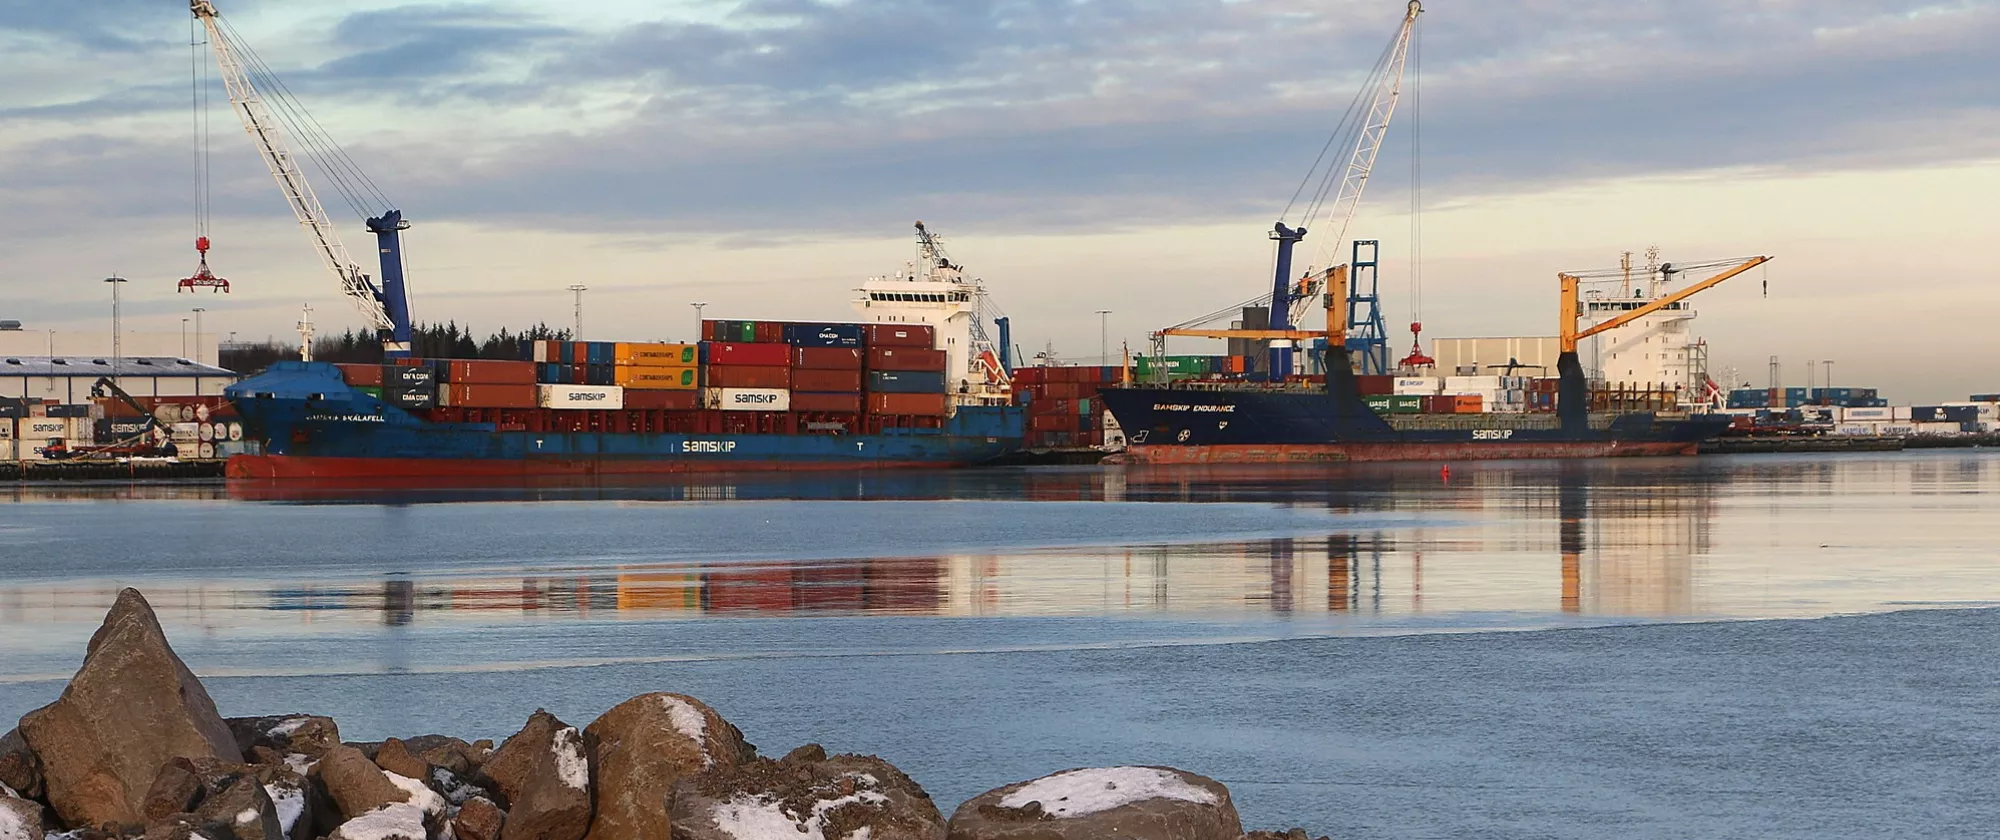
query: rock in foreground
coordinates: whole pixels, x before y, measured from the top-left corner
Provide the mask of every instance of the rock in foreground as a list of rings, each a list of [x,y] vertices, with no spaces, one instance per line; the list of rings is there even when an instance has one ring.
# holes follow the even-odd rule
[[[237,743],[205,690],[169,645],[151,607],[139,592],[128,588],[121,592],[101,627],[90,640],[82,667],[57,701],[22,717],[19,731],[39,761],[46,799],[66,826],[137,825],[147,792],[162,763],[175,757],[239,759]]]
[[[949,823],[949,840],[1091,840],[1095,838],[1129,838],[1133,840],[1238,840],[1245,835],[1226,787],[1200,775],[1163,767],[1113,767],[1070,770],[989,791],[961,805]]]
[[[945,834],[945,821],[924,790],[888,762],[874,756],[840,755],[829,758],[816,745],[796,751],[781,760],[758,759],[731,770],[716,770],[679,782],[673,795],[672,837],[676,840],[760,840],[764,838],[796,838],[800,840],[941,840]]]
[[[584,730],[595,787],[595,808],[587,840],[646,840],[667,837],[669,828],[668,804],[677,781],[705,771],[733,769],[754,755],[754,747],[744,742],[740,731],[699,700],[679,694],[653,693],[636,696],[610,709]]]
[[[508,813],[501,834],[502,840],[581,840],[589,827],[592,809],[588,763],[581,733],[544,710],[536,710],[522,730],[506,740],[482,769],[492,788],[506,800],[500,803]]]

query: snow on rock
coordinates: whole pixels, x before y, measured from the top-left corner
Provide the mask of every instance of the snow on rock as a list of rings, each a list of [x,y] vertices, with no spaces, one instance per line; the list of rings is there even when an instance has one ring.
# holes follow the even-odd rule
[[[285,767],[302,776],[309,776],[312,770],[317,764],[317,760],[303,754],[295,753],[289,753],[284,756]]]
[[[274,811],[284,833],[290,837],[295,826],[304,813],[306,802],[305,793],[300,787],[289,781],[280,781],[264,786],[265,793],[272,803]]]
[[[555,732],[551,746],[559,776],[567,786],[580,790],[587,790],[589,786],[588,761],[585,754],[581,735],[575,727],[565,727]]]
[[[0,840],[25,840],[38,835],[40,826],[33,826],[33,834],[22,813],[8,806],[4,803],[0,803]]]
[[[288,738],[297,733],[299,729],[312,720],[311,716],[299,715],[281,721],[265,730],[265,735],[280,738]]]
[[[702,712],[684,699],[670,695],[661,695],[660,699],[669,716],[670,721],[676,731],[697,745],[702,751],[705,763],[712,766],[715,758],[709,754],[706,743],[707,721]]]
[[[1052,817],[1067,818],[1097,813],[1152,799],[1171,799],[1212,806],[1218,800],[1212,792],[1184,781],[1171,771],[1149,767],[1113,767],[1072,770],[1038,779],[1003,797],[998,804],[1004,808],[1022,808],[1033,802],[1039,802],[1043,811]]]
[[[796,838],[800,840],[827,840],[824,832],[827,812],[851,804],[883,804],[889,800],[885,795],[871,791],[858,791],[854,794],[815,802],[810,814],[798,815],[787,812],[777,800],[767,797],[755,797],[740,794],[713,807],[711,815],[716,824],[726,835],[743,840],[764,840],[768,838]],[[844,840],[866,840],[866,827],[845,836]]]
[[[425,814],[420,806],[407,802],[388,804],[357,816],[341,824],[331,836],[329,840],[428,840],[424,822]]]
[[[444,815],[447,805],[446,799],[419,781],[393,772],[383,771],[383,775],[393,784],[408,794],[407,803],[420,809],[424,817]]]

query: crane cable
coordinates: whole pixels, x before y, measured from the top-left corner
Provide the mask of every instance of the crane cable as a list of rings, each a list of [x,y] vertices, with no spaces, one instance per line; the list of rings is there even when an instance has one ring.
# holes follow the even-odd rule
[[[1421,59],[1421,29],[1411,32],[1408,61],[1411,79],[1409,97],[1411,153],[1410,217],[1409,289],[1410,323],[1414,326],[1421,323],[1422,305],[1422,262],[1423,240],[1422,214],[1423,204],[1422,148],[1421,91],[1422,68]]]
[[[190,17],[191,71],[191,128],[194,141],[194,195],[197,241],[206,238],[209,232],[211,207],[210,142],[207,95],[209,86],[207,76],[206,31],[195,18]]]

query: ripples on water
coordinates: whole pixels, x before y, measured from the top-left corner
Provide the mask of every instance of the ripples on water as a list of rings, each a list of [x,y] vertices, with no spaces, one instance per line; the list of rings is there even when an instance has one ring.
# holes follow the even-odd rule
[[[1297,789],[1298,779],[1380,786],[1352,772],[1382,761],[1308,733],[1338,726],[1338,706],[1314,699],[1287,712],[1229,710],[1234,686],[1374,703],[1355,681],[1395,692],[1465,692],[1446,678],[1310,645],[1313,639],[1694,620],[1802,617],[2000,602],[1992,542],[2000,462],[1987,452],[1455,465],[1448,479],[1426,465],[1321,468],[992,470],[925,474],[717,477],[635,487],[433,488],[364,493],[265,486],[23,486],[0,490],[0,717],[24,711],[54,695],[119,585],[146,590],[178,648],[224,700],[339,712],[355,738],[440,730],[495,736],[538,704],[586,719],[625,694],[661,687],[700,688],[739,713],[738,723],[787,738],[850,737],[844,748],[883,749],[950,797],[1075,763],[1173,759],[1221,766],[1245,784],[1244,808],[1270,822],[1324,817],[1330,833],[1351,810],[1325,804],[1337,787]],[[884,721],[831,724],[825,714],[862,715],[869,707],[936,718],[920,730],[1014,720],[1020,741],[1009,748],[912,742]],[[1190,701],[1221,708],[1209,722],[1167,732],[1152,723],[1159,685],[1120,696],[1105,683],[1187,681]],[[1418,787],[1467,773],[1448,752],[1397,771]],[[1213,742],[1226,732],[1294,764],[1273,769]],[[1685,793],[1632,794],[1633,808],[1699,809]],[[1630,691],[1673,693],[1680,675],[1621,675]],[[1575,708],[1598,715],[1603,696],[1558,680],[1550,692],[1585,691]],[[1062,711],[1040,727],[1025,722],[1042,702]],[[1424,750],[1479,749],[1476,744],[1430,739]],[[1730,833],[1730,822],[1659,822]],[[1364,749],[1393,749],[1399,737],[1379,734]],[[1437,831],[1479,833],[1478,823],[1446,823]],[[1547,671],[1558,659],[1520,659],[1518,665]],[[1087,712],[1075,703],[1139,703]],[[1583,778],[1554,784],[1571,800]],[[1512,721],[1493,708],[1463,714]],[[1311,755],[1281,745],[1319,743]]]

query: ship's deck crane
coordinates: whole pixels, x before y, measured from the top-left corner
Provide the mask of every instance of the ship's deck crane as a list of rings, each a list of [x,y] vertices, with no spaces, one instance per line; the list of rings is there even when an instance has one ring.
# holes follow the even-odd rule
[[[1616,329],[1671,306],[1774,259],[1768,255],[1717,261],[1686,265],[1663,264],[1659,268],[1661,275],[1667,277],[1677,273],[1722,268],[1720,272],[1702,281],[1654,299],[1589,328],[1579,328],[1584,314],[1581,286],[1588,280],[1607,281],[1622,275],[1629,286],[1630,266],[1617,270],[1587,273],[1563,273],[1558,275],[1560,287],[1558,385],[1558,414],[1564,428],[1583,428],[1588,423],[1589,387],[1577,352],[1582,340]]]
[[[399,237],[409,225],[358,167],[294,99],[269,68],[218,13],[211,0],[190,0],[190,11],[205,30],[231,104],[325,266],[338,277],[344,294],[354,301],[380,337],[386,357],[410,355],[412,331]],[[298,165],[287,138],[288,129],[304,144],[310,158],[327,176],[350,206],[366,218],[366,227],[377,239],[382,278],[379,287],[348,254],[334,224]],[[260,81],[275,98],[276,109],[267,104],[257,85]],[[369,216],[363,205],[380,208],[379,215]]]
[[[1416,21],[1423,11],[1420,0],[1409,0],[1402,23],[1356,99],[1298,188],[1285,215],[1306,198],[1298,226],[1279,220],[1268,234],[1277,246],[1271,294],[1158,331],[1153,337],[1155,352],[1164,352],[1165,338],[1173,336],[1244,339],[1275,342],[1269,354],[1269,375],[1278,380],[1292,373],[1293,360],[1292,342],[1326,337],[1328,345],[1327,371],[1351,366],[1344,338],[1352,311],[1342,313],[1340,332],[1293,329],[1303,320],[1314,298],[1334,293],[1329,287],[1334,268],[1310,270],[1295,281],[1292,276],[1294,246],[1305,238],[1309,227],[1323,216],[1334,222],[1333,235],[1327,242],[1326,255],[1339,255],[1401,96],[1403,77]],[[1269,302],[1269,329],[1214,330],[1197,328],[1246,307]],[[1338,146],[1348,152],[1344,169],[1327,160],[1327,152]],[[1334,300],[1347,309],[1347,269],[1339,265],[1342,286]],[[1324,163],[1326,167],[1317,188],[1308,197],[1307,190]],[[1320,264],[1332,261],[1324,255]]]
[[[971,282],[975,289],[969,328],[972,342],[971,354],[984,369],[989,384],[1003,386],[1011,383],[1011,368],[1008,349],[1010,339],[1009,318],[992,310],[996,308],[987,295],[983,283],[974,278]],[[953,262],[945,251],[940,238],[920,220],[914,223],[919,249],[919,257],[923,263],[923,276],[935,280],[950,282],[964,282],[964,266]],[[990,316],[1000,335],[997,343],[987,333],[984,323]]]

